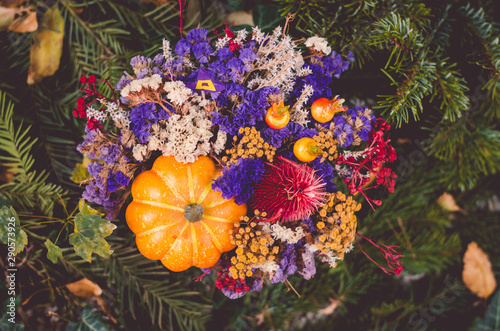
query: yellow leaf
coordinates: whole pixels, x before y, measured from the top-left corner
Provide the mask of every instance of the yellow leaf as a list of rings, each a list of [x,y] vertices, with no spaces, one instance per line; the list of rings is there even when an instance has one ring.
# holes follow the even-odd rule
[[[38,23],[36,15],[36,12],[29,12],[27,16],[23,17],[21,17],[17,19],[9,25],[8,30],[15,32],[21,33],[32,32],[37,30],[38,28]]]
[[[42,19],[42,23],[36,34],[37,43],[32,46],[30,57],[31,65],[28,72],[27,84],[31,85],[39,82],[45,77],[51,76],[56,72],[59,67],[62,51],[64,31],[64,21],[59,9],[57,7],[53,7],[45,13]]]
[[[496,287],[496,282],[488,256],[481,250],[475,242],[471,242],[468,246],[463,259],[464,263],[464,267],[462,275],[463,280],[468,289],[479,297],[487,299],[492,294]]]
[[[76,282],[65,285],[71,293],[78,297],[82,298],[89,299],[100,296],[102,293],[102,289],[96,284],[86,278],[84,278]]]
[[[234,11],[229,14],[226,19],[228,23],[231,23],[235,25],[235,26],[240,25],[247,25],[254,26],[252,11],[246,11],[240,10],[238,11]]]
[[[438,198],[437,202],[441,207],[447,211],[451,211],[453,212],[458,211],[464,214],[467,214],[467,212],[458,206],[454,198],[451,194],[445,192]]]

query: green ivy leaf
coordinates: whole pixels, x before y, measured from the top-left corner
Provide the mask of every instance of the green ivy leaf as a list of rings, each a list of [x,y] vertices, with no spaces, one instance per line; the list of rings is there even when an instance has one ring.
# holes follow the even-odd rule
[[[11,207],[2,207],[0,210],[0,241],[5,244],[10,246],[14,243],[14,249],[13,253],[16,255],[20,252],[24,250],[24,246],[28,243],[27,235],[24,230],[20,229],[20,223],[19,218],[15,210]],[[9,222],[9,220],[15,220],[15,222]]]
[[[108,257],[112,252],[108,243],[103,238],[108,237],[117,226],[113,224],[108,220],[102,219],[100,215],[90,213],[88,208],[83,207],[81,212],[76,215],[75,220],[75,233],[72,233],[69,237],[70,244],[74,246],[76,253],[88,262],[91,262],[93,252],[103,257]]]
[[[57,246],[48,239],[44,242],[44,245],[48,248],[47,257],[50,260],[55,264],[56,264],[59,258],[62,258],[62,250],[61,248]]]
[[[70,331],[107,331],[109,330],[102,320],[100,315],[93,312],[92,306],[85,306],[83,309],[80,322],[69,322],[65,330]]]
[[[479,331],[493,331],[500,330],[500,290],[497,291],[492,300],[485,314],[485,318],[477,323],[476,328]]]

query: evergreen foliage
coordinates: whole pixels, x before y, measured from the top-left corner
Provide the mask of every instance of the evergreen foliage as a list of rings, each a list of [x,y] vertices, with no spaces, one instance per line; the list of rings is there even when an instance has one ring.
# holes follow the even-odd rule
[[[122,214],[105,226],[117,228],[104,239],[106,252],[87,261],[92,249],[82,258],[73,248],[78,202],[82,189],[70,180],[73,168],[83,160],[75,150],[85,126],[71,115],[80,92],[79,76],[93,74],[116,84],[133,56],[154,54],[160,51],[163,37],[174,41],[179,38],[179,10],[177,1],[97,0],[63,0],[48,2],[59,7],[64,21],[64,47],[58,72],[29,87],[26,80],[35,33],[0,32],[0,174],[0,207],[12,206],[19,215],[20,225],[28,236],[28,247],[17,255],[18,281],[17,303],[31,313],[22,317],[22,323],[54,327],[45,312],[51,310],[59,328],[127,330],[281,329],[416,330],[454,330],[467,327],[493,331],[498,325],[499,291],[481,305],[474,304],[478,299],[466,288],[461,279],[463,253],[469,242],[475,241],[489,256],[500,284],[499,202],[500,158],[500,12],[494,1],[352,0],[281,0],[252,2],[241,0],[216,1],[189,1],[184,12],[184,31],[196,26],[221,30],[228,11],[253,9],[254,23],[281,24],[280,14],[295,13],[289,32],[297,38],[317,35],[327,39],[335,51],[346,57],[351,51],[356,63],[331,88],[351,106],[362,102],[384,116],[396,129],[391,135],[399,156],[393,168],[399,177],[394,194],[378,193],[385,203],[374,212],[364,205],[358,218],[358,232],[388,245],[400,246],[404,271],[399,277],[386,275],[365,257],[357,245],[334,270],[322,264],[313,280],[289,277],[292,288],[284,284],[269,286],[236,300],[227,299],[214,287],[213,273],[200,282],[190,280],[202,272],[194,269],[180,274],[169,272],[157,261],[149,261],[139,253]],[[100,285],[107,310],[93,301],[75,297],[63,285],[85,277]],[[451,194],[463,211],[444,210],[436,201],[445,191]],[[383,260],[378,249],[359,237],[359,244],[369,256],[382,265]],[[49,7],[46,1],[28,1],[40,18]],[[89,218],[102,220],[99,211],[89,211]],[[3,308],[0,323],[2,329],[7,323]],[[99,220],[88,228],[95,236]],[[5,301],[7,291],[1,290],[0,301]],[[2,258],[8,248],[1,243]]]

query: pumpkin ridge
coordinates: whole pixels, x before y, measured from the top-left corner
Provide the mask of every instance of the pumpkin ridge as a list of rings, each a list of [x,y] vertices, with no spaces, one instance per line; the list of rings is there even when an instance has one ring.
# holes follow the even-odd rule
[[[196,231],[193,223],[190,223],[191,227],[192,243],[193,248],[192,265],[196,266],[198,262],[198,243],[196,233]]]
[[[222,246],[216,237],[214,232],[213,231],[205,222],[201,221],[200,222],[209,233],[211,237],[212,241],[214,245],[221,254],[223,251]]]
[[[223,223],[235,223],[239,221],[232,221],[227,219],[221,218],[214,216],[206,215],[202,215],[202,217],[207,219]]]
[[[226,203],[230,202],[234,202],[234,200],[232,199],[228,200],[220,200],[216,202],[209,204],[205,206],[206,209],[210,209],[214,207],[220,206]]]
[[[169,249],[166,253],[160,260],[162,260],[166,259],[170,252],[175,246],[179,241],[179,239],[182,235],[186,229],[189,223],[190,222],[185,222],[185,224],[177,236],[177,237],[174,241]]]
[[[167,187],[171,190],[175,197],[182,201],[186,201],[186,198],[180,194],[180,193],[176,188],[169,180],[167,177],[163,176],[160,172],[153,168],[150,170],[153,171],[154,174],[161,178],[161,179]]]
[[[163,230],[166,228],[176,225],[182,221],[178,221],[176,222],[167,224],[169,225],[164,225],[158,226],[154,228],[147,230],[144,231],[136,234],[137,237],[141,237],[147,235],[158,232],[158,231]]]
[[[201,194],[197,202],[197,204],[202,204],[202,203],[206,198],[211,190],[212,190],[212,186],[213,182],[220,174],[221,173],[219,169],[207,185],[204,190]]]
[[[194,183],[192,171],[191,164],[188,164],[187,169],[188,181],[189,189],[190,201],[191,203],[195,203],[194,188]]]
[[[178,207],[163,203],[154,201],[140,200],[133,200],[136,202],[153,206],[161,208],[167,209],[184,212],[185,209],[180,207]]]

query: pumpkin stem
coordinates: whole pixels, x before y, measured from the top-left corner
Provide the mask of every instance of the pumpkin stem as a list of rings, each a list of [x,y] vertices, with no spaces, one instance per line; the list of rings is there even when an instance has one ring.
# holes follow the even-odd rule
[[[183,216],[190,222],[192,223],[200,221],[202,218],[204,210],[202,206],[198,204],[194,203],[189,205],[185,208]]]

